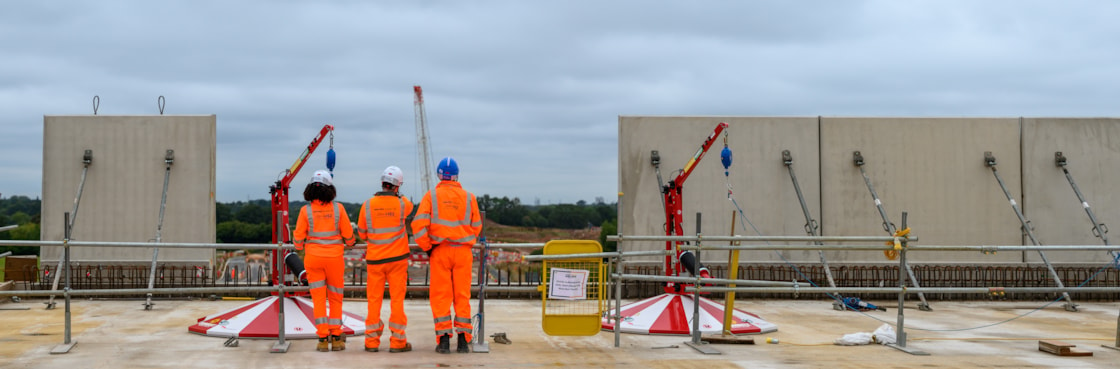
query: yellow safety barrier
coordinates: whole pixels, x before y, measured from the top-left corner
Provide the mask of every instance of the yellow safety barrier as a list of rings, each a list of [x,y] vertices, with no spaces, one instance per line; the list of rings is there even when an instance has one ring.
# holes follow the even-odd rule
[[[542,328],[546,334],[557,336],[593,336],[601,330],[601,314],[603,310],[606,287],[606,268],[601,258],[574,258],[559,260],[544,260],[542,271]],[[543,251],[544,255],[602,253],[602,247],[597,241],[579,240],[555,240],[547,242]]]

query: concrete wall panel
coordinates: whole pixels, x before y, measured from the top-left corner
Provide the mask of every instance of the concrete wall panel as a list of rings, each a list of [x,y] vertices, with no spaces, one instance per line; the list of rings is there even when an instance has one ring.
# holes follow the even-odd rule
[[[72,240],[145,242],[155,240],[165,171],[164,159],[166,150],[174,150],[175,159],[171,170],[162,236],[163,242],[215,242],[215,180],[216,116],[44,116],[43,191],[41,236],[43,240],[63,240],[63,213],[72,211],[82,171],[82,157],[85,149],[91,149],[93,154],[72,235]],[[72,260],[92,262],[151,262],[152,249],[143,248],[72,248]],[[160,253],[160,261],[207,263],[213,258],[213,250],[163,249]],[[61,247],[42,249],[42,260],[47,263],[56,263],[61,254]]]
[[[818,152],[818,117],[769,118],[764,117],[650,117],[624,116],[619,118],[619,188],[624,194],[622,201],[621,228],[624,234],[663,235],[665,219],[660,192],[655,172],[650,162],[651,150],[659,150],[662,176],[666,183],[684,166],[720,122],[728,123],[727,134],[734,158],[729,177],[734,196],[750,222],[764,235],[803,235],[805,221],[788,172],[782,161],[781,150],[790,150],[794,158],[794,169],[810,210],[815,219],[820,215],[820,200]],[[708,235],[730,235],[735,207],[729,199],[727,184],[719,156],[724,143],[720,137],[684,184],[684,229],[686,234],[695,234],[695,212],[702,212],[702,233]],[[741,260],[745,262],[773,261],[782,260],[774,251],[742,252]],[[784,252],[782,257],[794,261],[815,261],[820,259],[814,251]],[[623,250],[664,250],[664,242],[624,243]],[[706,262],[726,262],[728,254],[722,251],[701,255]],[[735,233],[742,235],[757,235],[744,221],[736,220]]]
[[[1020,244],[1017,220],[991,172],[984,164],[983,153],[990,150],[997,158],[997,168],[1014,196],[1019,196],[1018,119],[934,118],[822,118],[821,135],[824,233],[835,236],[886,235],[881,218],[863,177],[853,160],[853,151],[860,151],[865,161],[863,168],[880,198],[886,215],[897,226],[901,227],[901,213],[907,212],[909,225],[922,244],[933,245]],[[993,262],[1018,260],[1018,256],[1002,253],[994,256],[977,253],[949,253],[915,252],[907,256],[914,262]],[[884,262],[888,260],[879,252],[839,252],[836,258],[842,261],[861,261]]]
[[[1120,227],[1120,193],[1114,191],[1120,180],[1120,119],[1095,119],[1029,118],[1023,120],[1023,169],[1025,181],[1024,202],[1026,216],[1033,223],[1036,236],[1043,245],[1087,245],[1102,244],[1102,239],[1094,237],[1090,219],[1061,168],[1055,164],[1055,151],[1061,151],[1067,159],[1066,167],[1099,222]],[[1110,260],[1107,252],[1047,252],[1047,258],[1053,262],[1105,262]],[[1120,235],[1104,234],[1114,246]],[[1028,259],[1034,261],[1041,261],[1037,252],[1029,252]]]

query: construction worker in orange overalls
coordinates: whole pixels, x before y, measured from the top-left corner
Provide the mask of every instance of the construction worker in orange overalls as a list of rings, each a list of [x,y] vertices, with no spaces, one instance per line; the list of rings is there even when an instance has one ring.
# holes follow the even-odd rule
[[[331,172],[320,170],[314,173],[303,194],[305,199],[309,204],[301,207],[293,237],[296,250],[305,250],[305,267],[313,303],[313,313],[315,318],[316,332],[319,339],[316,350],[323,352],[345,350],[345,338],[342,333],[342,305],[345,267],[344,250],[345,246],[353,246],[355,241],[351,222],[343,206],[332,201],[336,195]]]
[[[418,206],[415,218],[411,224],[415,241],[421,249],[430,253],[430,305],[432,309],[437,344],[436,351],[443,354],[450,353],[449,343],[452,333],[457,333],[457,352],[469,354],[473,328],[471,322],[470,294],[473,259],[472,248],[481,230],[482,224],[475,195],[463,190],[458,180],[459,169],[455,160],[449,156],[438,162],[437,173],[441,180],[436,187],[425,195]]]
[[[367,286],[368,311],[365,330],[365,351],[377,352],[381,337],[385,326],[380,318],[386,280],[389,284],[391,314],[387,325],[390,331],[390,353],[406,352],[412,349],[405,333],[407,319],[404,309],[404,298],[407,290],[409,259],[410,253],[406,218],[412,213],[413,205],[407,198],[399,196],[398,189],[403,183],[403,172],[397,166],[388,166],[381,175],[382,189],[361,206],[358,223],[358,237],[366,242]]]

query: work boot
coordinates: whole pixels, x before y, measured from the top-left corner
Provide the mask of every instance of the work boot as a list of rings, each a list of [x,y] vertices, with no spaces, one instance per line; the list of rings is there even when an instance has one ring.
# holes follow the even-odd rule
[[[466,338],[464,333],[459,333],[457,341],[457,353],[469,353],[470,349],[468,345],[468,341]]]
[[[364,350],[368,352],[378,352],[379,350],[379,348],[375,347],[365,347]]]
[[[405,347],[399,348],[390,348],[389,353],[394,353],[407,352],[412,350],[412,347],[410,343],[406,343]]]
[[[317,351],[324,352],[329,352],[330,350],[329,344],[328,340],[329,336],[327,337],[320,337],[318,340],[317,346],[316,347]]]
[[[442,335],[439,337],[439,341],[436,348],[436,352],[443,354],[449,354],[450,352],[449,343],[450,335]]]
[[[330,351],[340,351],[345,350],[345,337],[337,335],[330,336],[331,342],[330,341],[331,346]]]

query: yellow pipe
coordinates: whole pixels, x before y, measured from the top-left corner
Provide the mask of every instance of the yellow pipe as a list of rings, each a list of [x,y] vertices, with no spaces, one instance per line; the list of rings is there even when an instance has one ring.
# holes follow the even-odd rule
[[[731,291],[726,294],[725,309],[723,324],[723,335],[731,335],[731,326],[734,308],[735,292]],[[739,256],[739,249],[730,251],[728,270],[728,279],[738,279],[737,272]],[[735,236],[735,228],[736,212],[732,210],[731,225],[731,236]],[[729,284],[727,287],[734,288],[736,284]]]

